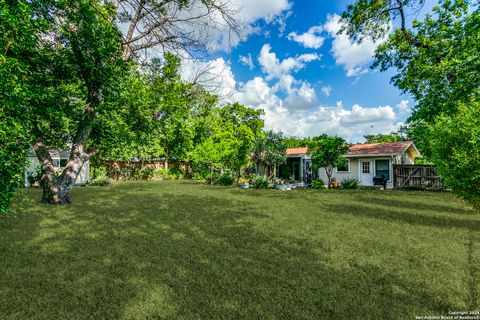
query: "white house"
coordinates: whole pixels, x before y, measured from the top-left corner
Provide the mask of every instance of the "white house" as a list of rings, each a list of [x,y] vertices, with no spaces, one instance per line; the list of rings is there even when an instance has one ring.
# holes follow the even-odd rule
[[[350,146],[350,150],[345,155],[348,164],[344,167],[339,167],[334,169],[332,176],[339,182],[347,178],[357,178],[362,186],[373,186],[374,182],[374,177],[378,178],[383,177],[387,179],[387,188],[393,188],[393,164],[413,164],[416,157],[420,156],[419,152],[412,141],[402,141],[400,142],[382,143],[362,144],[358,144]],[[328,180],[324,167],[318,170],[318,177],[326,183]]]
[[[49,151],[56,171],[61,172],[65,167],[67,163],[69,158],[70,152],[69,150],[53,149]],[[28,175],[35,172],[40,166],[37,156],[36,156],[31,149],[28,155],[29,166],[25,175],[25,186],[30,186],[28,179]],[[84,185],[88,182],[89,178],[89,160],[83,166],[77,179],[74,185]]]

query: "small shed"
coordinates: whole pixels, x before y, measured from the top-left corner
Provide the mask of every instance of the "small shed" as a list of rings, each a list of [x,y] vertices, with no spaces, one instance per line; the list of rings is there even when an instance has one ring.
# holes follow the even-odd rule
[[[70,154],[70,150],[60,149],[50,149],[49,152],[52,159],[53,165],[57,173],[61,173],[65,167],[68,161]],[[25,174],[25,186],[31,186],[28,180],[28,176],[35,173],[40,168],[40,164],[38,159],[33,150],[30,150],[28,154],[28,168]],[[74,185],[84,185],[88,183],[89,179],[89,174],[90,164],[88,160],[83,166],[77,179]]]

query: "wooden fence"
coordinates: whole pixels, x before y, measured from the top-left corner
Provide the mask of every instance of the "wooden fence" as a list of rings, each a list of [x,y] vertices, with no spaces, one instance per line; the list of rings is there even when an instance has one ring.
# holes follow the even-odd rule
[[[442,191],[444,190],[441,179],[434,166],[430,165],[420,165],[414,164],[410,165],[404,164],[399,165],[393,165],[393,187],[396,189],[415,189],[435,191]]]
[[[153,169],[151,170],[165,169],[166,165],[164,160],[155,160],[133,161],[102,160],[102,162],[106,169],[106,174],[110,179],[119,180],[127,180],[135,174],[135,172],[144,169]],[[170,160],[168,167],[170,169],[178,168],[185,172],[188,172],[190,168],[186,164]]]

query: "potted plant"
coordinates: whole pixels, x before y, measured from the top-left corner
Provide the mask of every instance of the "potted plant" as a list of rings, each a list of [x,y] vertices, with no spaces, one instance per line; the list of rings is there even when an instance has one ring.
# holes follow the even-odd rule
[[[240,177],[237,182],[238,187],[240,187],[242,189],[248,189],[250,187],[249,180],[249,179],[244,177]]]
[[[280,178],[274,178],[272,179],[273,187],[274,189],[281,190],[290,190],[292,189],[292,185],[287,182],[287,181]]]

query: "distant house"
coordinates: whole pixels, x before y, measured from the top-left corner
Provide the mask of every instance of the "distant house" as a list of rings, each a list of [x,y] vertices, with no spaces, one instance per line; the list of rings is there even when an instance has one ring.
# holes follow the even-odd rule
[[[61,173],[65,167],[68,161],[70,154],[69,150],[53,149],[49,151],[54,167],[57,172]],[[38,159],[34,152],[31,149],[28,154],[29,167],[25,175],[25,186],[30,186],[28,179],[28,175],[36,172],[37,168],[40,167]],[[88,160],[83,166],[77,179],[74,185],[84,185],[88,182],[89,178],[89,166],[90,164]]]
[[[286,163],[275,168],[275,176],[279,178],[289,179],[294,180],[298,182],[306,181],[312,174],[312,164],[310,156],[308,153],[308,147],[303,147],[301,148],[287,148],[286,151],[287,159]],[[266,174],[266,169],[261,167],[256,166],[256,172],[260,174]]]
[[[420,156],[419,152],[412,141],[400,141],[402,142],[362,144],[358,144],[350,146],[350,150],[345,155],[347,162],[346,166],[335,168],[332,175],[336,180],[340,182],[344,179],[349,178],[357,178],[362,186],[373,186],[374,182],[374,177],[385,177],[387,180],[387,188],[393,188],[393,164],[413,164],[415,158]],[[326,183],[328,180],[324,167],[318,170],[318,177]]]

